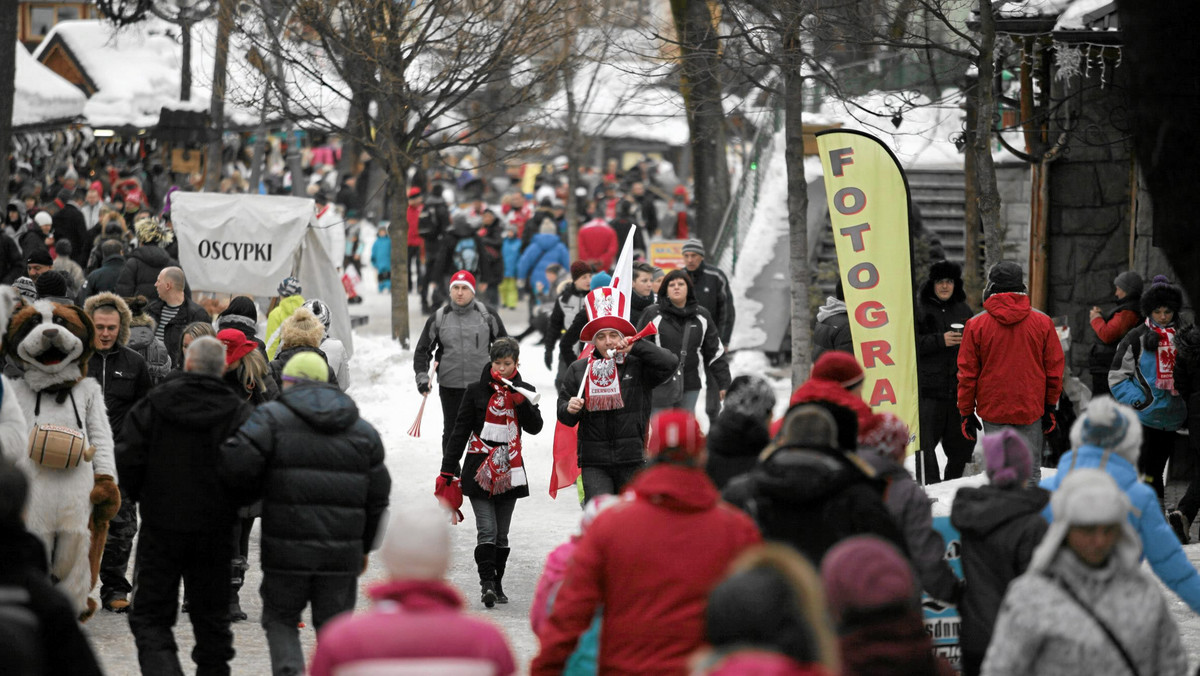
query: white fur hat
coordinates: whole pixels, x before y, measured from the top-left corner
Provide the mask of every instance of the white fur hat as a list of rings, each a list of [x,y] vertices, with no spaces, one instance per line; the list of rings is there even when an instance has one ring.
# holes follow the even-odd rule
[[[1045,570],[1062,547],[1069,529],[1073,526],[1088,526],[1118,523],[1122,524],[1122,533],[1114,553],[1122,567],[1128,570],[1137,569],[1140,564],[1141,541],[1129,520],[1132,504],[1110,475],[1101,470],[1092,468],[1072,469],[1051,497],[1053,521],[1031,559],[1029,571]]]
[[[1133,465],[1137,465],[1142,439],[1142,428],[1136,412],[1132,408],[1118,403],[1110,396],[1100,396],[1092,399],[1072,427],[1070,434],[1072,449],[1085,445],[1095,446],[1115,453]]]
[[[450,550],[449,513],[433,501],[426,504],[405,508],[395,512],[389,522],[379,553],[385,567],[392,579],[440,580],[444,578],[449,568]]]

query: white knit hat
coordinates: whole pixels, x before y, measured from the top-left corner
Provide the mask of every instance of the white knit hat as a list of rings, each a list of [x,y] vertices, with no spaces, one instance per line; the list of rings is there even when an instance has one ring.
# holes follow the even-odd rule
[[[1101,396],[1092,399],[1073,425],[1070,434],[1071,445],[1074,450],[1084,445],[1095,446],[1115,453],[1133,465],[1137,465],[1142,439],[1142,428],[1136,412],[1132,408],[1118,403],[1110,396]]]
[[[385,568],[393,579],[439,580],[444,578],[449,568],[451,540],[449,529],[449,513],[435,502],[431,501],[412,507],[407,507],[394,513],[389,523],[379,554]]]
[[[1073,526],[1091,526],[1118,523],[1122,524],[1122,532],[1114,553],[1122,567],[1128,570],[1137,569],[1140,564],[1141,540],[1128,519],[1133,505],[1111,476],[1102,470],[1091,468],[1072,469],[1051,497],[1053,520],[1031,559],[1029,571],[1045,570],[1062,547],[1069,529]]]

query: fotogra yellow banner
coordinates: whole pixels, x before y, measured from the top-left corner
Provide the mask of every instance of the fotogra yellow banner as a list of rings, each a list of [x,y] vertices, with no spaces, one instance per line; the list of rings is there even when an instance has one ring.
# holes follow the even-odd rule
[[[915,452],[919,435],[919,392],[917,375],[916,340],[909,232],[909,196],[905,175],[890,150],[874,137],[857,131],[831,130],[816,134],[839,265],[855,353],[865,371],[864,398],[875,412],[889,411],[908,424],[910,431],[909,453]]]

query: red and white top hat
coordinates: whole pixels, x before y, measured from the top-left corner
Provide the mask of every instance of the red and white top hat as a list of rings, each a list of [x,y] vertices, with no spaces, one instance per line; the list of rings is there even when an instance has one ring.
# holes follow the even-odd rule
[[[580,341],[591,341],[597,332],[606,329],[615,329],[627,337],[635,336],[636,330],[627,318],[628,314],[628,300],[624,293],[614,287],[600,287],[593,290],[586,296],[585,303],[588,321],[580,333]]]
[[[449,288],[459,284],[468,286],[472,292],[475,292],[475,285],[476,281],[474,276],[471,272],[464,270],[460,270],[451,276],[449,284]]]

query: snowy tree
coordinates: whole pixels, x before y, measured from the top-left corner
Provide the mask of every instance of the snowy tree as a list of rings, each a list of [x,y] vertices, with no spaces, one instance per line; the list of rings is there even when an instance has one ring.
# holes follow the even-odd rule
[[[411,3],[388,0],[293,0],[281,6],[264,1],[255,14],[242,17],[239,28],[272,66],[273,77],[263,77],[264,88],[250,91],[250,96],[307,127],[355,139],[384,171],[391,198],[389,216],[393,271],[407,269],[406,181],[409,171],[437,152],[456,145],[479,146],[499,140],[521,122],[531,103],[543,99],[553,85],[562,16],[574,7],[566,0],[419,0]],[[407,277],[397,274],[392,281],[392,335],[405,347],[410,346]]]

